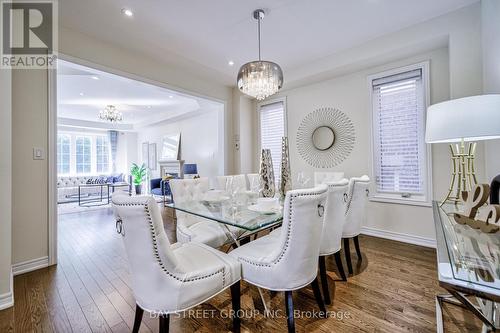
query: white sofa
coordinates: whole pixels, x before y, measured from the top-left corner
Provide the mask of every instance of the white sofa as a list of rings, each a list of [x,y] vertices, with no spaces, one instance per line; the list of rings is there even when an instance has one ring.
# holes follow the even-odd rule
[[[108,179],[112,176],[102,175],[88,175],[86,176],[68,176],[58,177],[57,181],[58,203],[73,202],[78,201],[78,186],[81,184],[86,184],[89,179],[95,179],[101,177]],[[82,198],[88,197],[90,195],[99,195],[101,190],[100,186],[93,186],[89,187],[83,187],[81,190],[81,194]],[[104,194],[107,195],[107,189],[103,187]],[[123,180],[126,180],[125,176],[123,176]],[[123,181],[117,183],[127,183]]]

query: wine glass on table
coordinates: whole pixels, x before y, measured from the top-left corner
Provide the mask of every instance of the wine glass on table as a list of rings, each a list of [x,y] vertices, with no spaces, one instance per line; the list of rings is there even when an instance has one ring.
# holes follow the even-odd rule
[[[301,171],[298,174],[297,178],[297,182],[299,186],[300,189],[304,189],[308,187],[311,179],[307,176],[305,172]]]

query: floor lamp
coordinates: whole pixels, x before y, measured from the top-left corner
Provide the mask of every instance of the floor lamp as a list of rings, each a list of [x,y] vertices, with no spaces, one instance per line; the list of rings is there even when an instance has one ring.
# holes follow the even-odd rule
[[[452,163],[451,180],[447,194],[441,205],[447,202],[456,203],[460,201],[462,192],[470,190],[473,185],[477,184],[474,162],[477,141],[500,138],[500,94],[492,94],[467,97],[448,101],[432,105],[427,109],[426,132],[425,139],[427,143],[450,143],[451,159]]]

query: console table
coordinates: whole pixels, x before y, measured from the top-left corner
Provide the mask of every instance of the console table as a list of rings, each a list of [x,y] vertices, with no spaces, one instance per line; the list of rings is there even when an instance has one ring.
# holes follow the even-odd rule
[[[433,202],[433,210],[436,232],[437,248],[438,278],[440,286],[447,290],[449,294],[436,296],[436,312],[437,332],[444,332],[442,317],[442,303],[452,304],[467,309],[483,322],[482,332],[497,331],[500,325],[500,234],[487,234],[464,225],[456,224],[451,213],[458,211],[458,207],[452,204],[446,204],[440,207],[438,202]],[[473,297],[477,301],[477,305],[472,302]]]

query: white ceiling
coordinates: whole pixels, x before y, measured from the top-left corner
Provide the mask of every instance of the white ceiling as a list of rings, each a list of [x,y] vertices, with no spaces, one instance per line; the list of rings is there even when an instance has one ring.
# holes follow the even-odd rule
[[[263,8],[268,12],[262,26],[262,52],[263,58],[277,62],[283,67],[286,76],[287,72],[322,58],[364,43],[370,40],[472,4],[479,0],[266,0],[211,0],[107,0],[60,0],[60,20],[62,25],[106,41],[118,44],[123,47],[140,51],[172,63],[185,64],[187,59],[194,62],[191,69],[195,72],[214,73],[213,80],[234,86],[238,66],[257,58],[257,24],[251,16],[254,9]],[[133,9],[134,17],[126,17],[120,12],[123,7]],[[229,59],[235,62],[233,67],[228,66]]]
[[[220,103],[197,97],[190,96],[170,90],[86,67],[63,61],[58,62],[58,118],[64,118],[64,124],[72,123],[71,120],[90,122],[99,122],[98,113],[108,105],[114,105],[123,115],[122,128],[131,128],[145,126],[182,116],[193,116],[198,113],[213,110],[224,106]],[[101,121],[102,125],[107,123]]]

